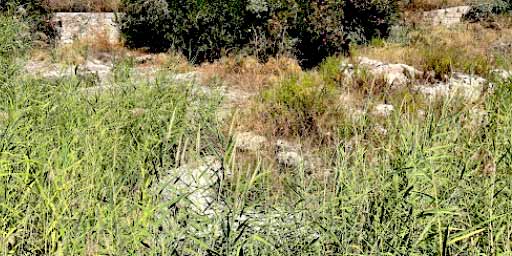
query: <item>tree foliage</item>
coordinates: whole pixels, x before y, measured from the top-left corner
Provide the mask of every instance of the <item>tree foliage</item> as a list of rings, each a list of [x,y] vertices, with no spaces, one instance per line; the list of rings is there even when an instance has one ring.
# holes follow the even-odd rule
[[[376,36],[386,36],[393,22],[397,7],[396,1],[390,0],[219,0],[202,1],[193,0],[125,0],[126,14],[120,19],[121,29],[129,46],[139,48],[144,47],[153,51],[164,51],[171,48],[181,51],[193,62],[197,63],[216,60],[223,55],[234,52],[244,52],[255,55],[262,59],[284,52],[290,52],[296,55],[304,67],[312,67],[319,63],[327,56],[347,52],[351,42],[363,43]]]

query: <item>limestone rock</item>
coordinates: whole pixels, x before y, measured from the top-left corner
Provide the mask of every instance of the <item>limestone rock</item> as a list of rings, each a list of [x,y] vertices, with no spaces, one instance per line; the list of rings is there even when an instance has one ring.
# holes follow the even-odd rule
[[[505,42],[497,42],[493,44],[490,46],[491,50],[499,54],[506,55],[508,55],[512,53],[512,42],[507,41]]]
[[[375,107],[372,113],[375,116],[386,118],[390,116],[394,111],[395,109],[393,105],[387,104],[380,104],[376,106]]]
[[[491,74],[495,75],[499,80],[505,81],[510,79],[511,77],[512,79],[512,71],[501,69],[495,69],[491,71]]]
[[[243,151],[258,151],[265,147],[268,143],[268,139],[264,137],[256,134],[252,132],[243,132],[235,134],[234,138],[235,144],[235,148],[236,148]]]
[[[112,72],[113,66],[110,64],[105,64],[98,60],[88,60],[83,64],[78,66],[77,73],[77,75],[87,76],[88,75],[95,75],[100,83],[106,83],[109,78]]]
[[[387,135],[389,131],[387,129],[380,125],[378,125],[373,128],[374,133],[381,136],[385,136]]]
[[[276,159],[280,166],[287,168],[303,168],[306,172],[310,173],[318,169],[322,164],[322,162],[320,158],[308,153],[303,153],[301,149],[300,145],[296,145],[286,141],[282,140],[278,140],[275,145],[276,149]]]
[[[277,152],[294,151],[299,151],[301,150],[301,146],[284,140],[279,139],[275,144]]]
[[[416,90],[430,99],[435,99],[441,97],[461,97],[466,100],[471,102],[478,100],[482,96],[486,89],[492,90],[494,86],[485,79],[481,77],[473,75],[469,75],[460,73],[454,73],[448,80],[447,82],[440,82],[436,84],[432,85],[425,85],[417,86]]]
[[[301,165],[304,161],[303,157],[297,152],[293,151],[287,151],[289,152],[283,151],[285,152],[278,152],[276,156],[279,164],[285,167],[289,167],[294,168],[300,167]]]
[[[469,6],[458,6],[454,7],[436,10],[425,12],[423,16],[426,23],[434,25],[452,26],[461,22],[464,15],[468,13],[472,8]]]
[[[346,78],[350,79],[357,75],[358,69],[362,68],[366,69],[374,76],[379,77],[383,77],[388,85],[398,87],[402,87],[407,85],[410,81],[423,75],[423,72],[420,71],[411,66],[404,64],[392,64],[386,63],[376,60],[370,59],[366,57],[358,57],[358,65],[348,64],[345,63],[341,64],[340,69]]]
[[[56,79],[73,76],[75,75],[75,67],[71,65],[56,64],[52,64],[41,61],[30,61],[24,66],[27,73],[33,76],[48,79]]]
[[[135,62],[138,64],[144,64],[152,62],[154,60],[154,56],[151,54],[145,54],[135,57]]]
[[[170,201],[180,197],[185,197],[179,202],[179,206],[189,209],[198,214],[213,214],[216,207],[215,203],[217,200],[217,194],[219,183],[222,179],[224,174],[222,168],[222,164],[220,160],[211,156],[200,159],[196,162],[189,163],[178,168],[170,170],[164,174],[159,183],[158,188],[164,201]]]
[[[359,60],[359,65],[363,67],[368,69],[373,75],[378,76],[382,76],[387,81],[388,85],[399,86],[403,86],[407,85],[410,81],[412,79],[422,76],[423,72],[420,71],[411,66],[404,64],[391,64],[385,63],[375,60],[370,59],[362,56]]]
[[[87,38],[94,36],[102,36],[109,42],[107,43],[115,44],[119,43],[120,37],[119,29],[117,23],[115,22],[116,14],[112,13],[67,13],[59,12],[54,14],[52,22],[56,24],[60,35],[58,42],[58,44],[64,45],[73,43],[76,40]]]
[[[426,111],[425,111],[421,109],[420,109],[416,111],[416,117],[421,120],[426,120],[424,119],[428,116],[427,115]]]
[[[466,124],[470,127],[480,127],[488,123],[489,117],[489,115],[487,111],[483,109],[479,108],[472,108],[465,116],[463,120],[464,120]]]

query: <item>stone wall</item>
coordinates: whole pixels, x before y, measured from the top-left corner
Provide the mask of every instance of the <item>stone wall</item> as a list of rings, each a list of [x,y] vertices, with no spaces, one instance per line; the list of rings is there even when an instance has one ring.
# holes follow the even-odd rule
[[[89,38],[93,38],[96,36],[103,36],[107,39],[109,43],[115,44],[120,42],[120,34],[116,20],[116,13],[55,13],[53,21],[57,25],[60,35],[58,42],[61,45],[70,44],[77,40]]]
[[[442,9],[426,12],[424,14],[424,21],[433,25],[439,25],[450,26],[461,22],[463,16],[468,13],[471,7],[469,6],[459,6],[450,8]]]

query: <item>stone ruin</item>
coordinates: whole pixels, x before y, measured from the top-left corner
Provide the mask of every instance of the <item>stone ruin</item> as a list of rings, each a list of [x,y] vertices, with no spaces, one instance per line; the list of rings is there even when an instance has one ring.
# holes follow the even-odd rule
[[[120,41],[120,32],[116,20],[121,14],[117,13],[70,13],[60,12],[53,15],[52,22],[56,24],[60,37],[57,42],[60,45],[72,44],[76,40],[93,38],[101,36],[111,44],[118,44]]]
[[[461,22],[465,14],[469,12],[471,8],[470,6],[458,6],[454,7],[436,10],[425,12],[423,15],[424,21],[432,25],[437,25],[452,26]]]

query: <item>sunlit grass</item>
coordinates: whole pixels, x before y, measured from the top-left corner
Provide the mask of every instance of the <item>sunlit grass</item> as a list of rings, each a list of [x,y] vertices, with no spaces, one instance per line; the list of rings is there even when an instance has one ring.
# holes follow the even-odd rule
[[[284,90],[278,82],[264,92],[262,104],[282,107],[282,116],[294,117],[294,108],[300,107],[300,113],[318,109],[318,121],[327,122],[336,139],[317,145],[325,163],[322,169],[307,171],[300,168],[276,168],[271,147],[260,155],[233,150],[230,127],[239,120],[218,122],[219,98],[214,94],[200,93],[196,85],[163,78],[152,82],[127,78],[132,70],[130,61],[114,63],[116,90],[84,94],[78,77],[54,81],[30,78],[21,72],[0,73],[0,255],[378,255],[507,255],[512,253],[512,172],[512,87],[510,82],[497,84],[495,91],[479,102],[469,104],[458,99],[427,103],[406,92],[382,96],[397,108],[387,120],[364,115],[357,122],[342,115],[325,115],[342,91],[333,72],[338,65],[332,60],[324,65],[319,74],[303,73],[303,80],[283,80]],[[216,189],[218,202],[222,207],[210,215],[200,215],[191,210],[182,196],[177,195],[166,200],[159,189],[168,170],[199,160],[211,155],[223,163],[219,175],[225,177]],[[14,47],[0,50],[6,67],[16,69],[13,60],[4,55],[23,57]],[[315,89],[316,78],[327,84],[330,102],[309,90]],[[477,107],[488,114],[482,122],[471,122],[471,113]],[[386,128],[387,134],[375,133],[376,125]],[[277,119],[274,129],[287,124],[284,119]],[[293,140],[309,140],[297,134],[290,133]],[[308,130],[308,137],[314,137],[316,129]],[[300,89],[302,81],[308,82],[308,87]],[[425,113],[420,116],[416,114],[420,109]],[[282,94],[269,95],[273,90]],[[319,119],[328,116],[330,120]]]

